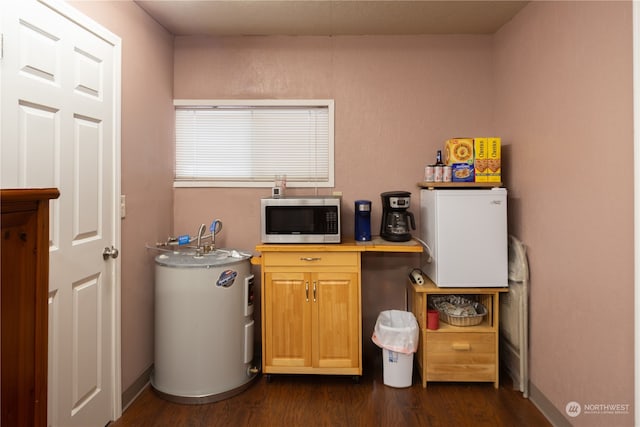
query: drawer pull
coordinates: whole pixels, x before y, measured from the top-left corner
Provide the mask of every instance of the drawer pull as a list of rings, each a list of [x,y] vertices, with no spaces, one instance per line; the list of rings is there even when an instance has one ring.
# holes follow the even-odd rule
[[[453,343],[452,345],[452,349],[456,351],[468,351],[472,348],[471,347],[469,343]]]
[[[301,257],[300,260],[303,261],[309,261],[307,262],[315,261],[319,261],[322,259],[319,257]]]

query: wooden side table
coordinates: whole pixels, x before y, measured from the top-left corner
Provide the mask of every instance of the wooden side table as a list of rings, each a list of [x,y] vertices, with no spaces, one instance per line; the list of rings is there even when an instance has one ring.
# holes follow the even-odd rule
[[[420,340],[416,358],[423,387],[427,386],[427,381],[493,382],[496,389],[499,385],[499,294],[508,290],[507,288],[439,288],[429,278],[425,277],[425,285],[407,284],[410,297],[410,307],[418,322],[420,329]],[[440,320],[438,330],[427,329],[427,311],[428,297],[433,295],[457,295],[473,297],[487,308],[488,313],[480,324],[473,326],[452,326]]]

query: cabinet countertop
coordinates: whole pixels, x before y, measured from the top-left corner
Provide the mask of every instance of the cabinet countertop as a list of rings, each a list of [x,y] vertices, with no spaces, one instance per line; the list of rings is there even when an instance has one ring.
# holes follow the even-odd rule
[[[419,242],[414,239],[406,242],[393,242],[387,241],[377,236],[373,236],[371,241],[361,242],[357,242],[353,240],[343,240],[343,242],[338,244],[262,244],[256,245],[256,250],[262,252],[314,252],[318,251],[337,252],[381,252],[414,253],[419,253],[423,252],[423,247]]]

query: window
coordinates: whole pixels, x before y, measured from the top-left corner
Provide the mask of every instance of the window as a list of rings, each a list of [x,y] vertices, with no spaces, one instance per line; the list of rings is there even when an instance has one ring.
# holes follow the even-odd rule
[[[334,107],[332,100],[175,100],[176,126],[176,144],[175,187],[211,186],[220,187],[272,187],[275,175],[286,174],[288,187],[332,187],[334,183]]]

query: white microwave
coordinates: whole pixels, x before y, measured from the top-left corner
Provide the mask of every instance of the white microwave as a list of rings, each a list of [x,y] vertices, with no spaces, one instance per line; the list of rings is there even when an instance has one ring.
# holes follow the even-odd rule
[[[340,205],[342,198],[330,196],[308,196],[298,197],[267,198],[261,199],[261,239],[263,243],[341,243]]]

